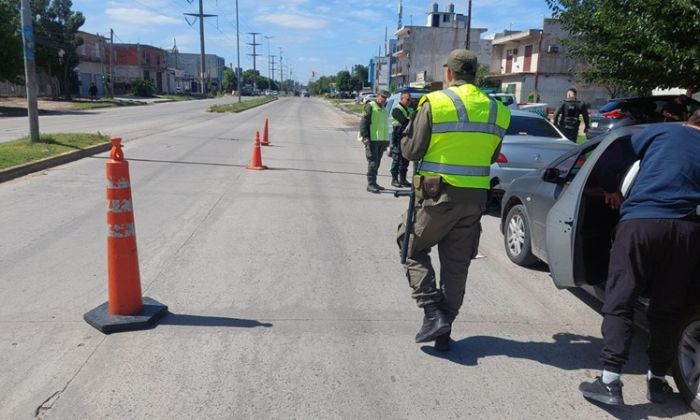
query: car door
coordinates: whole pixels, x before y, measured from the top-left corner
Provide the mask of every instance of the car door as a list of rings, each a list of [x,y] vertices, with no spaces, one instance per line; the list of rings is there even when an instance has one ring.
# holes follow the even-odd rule
[[[588,155],[585,162],[570,180],[567,188],[563,190],[559,198],[554,204],[547,215],[545,225],[545,243],[551,275],[555,284],[559,288],[575,287],[585,283],[585,279],[579,278],[575,269],[576,239],[581,201],[584,188],[594,166],[601,154],[618,138],[622,135],[629,135],[626,128],[607,135],[600,145],[591,151],[585,147],[581,149],[581,156]]]

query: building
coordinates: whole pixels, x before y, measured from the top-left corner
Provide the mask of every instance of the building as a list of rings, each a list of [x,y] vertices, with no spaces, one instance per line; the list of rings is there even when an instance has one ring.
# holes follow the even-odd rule
[[[502,91],[514,94],[518,102],[528,102],[528,96],[539,96],[538,101],[554,105],[562,101],[568,88],[573,87],[577,89],[579,99],[596,107],[605,103],[610,94],[605,87],[598,85],[588,85],[577,79],[574,74],[586,64],[568,57],[566,47],[561,42],[569,36],[556,19],[544,19],[542,29],[533,29],[525,31],[507,31],[486,37],[491,41],[492,48],[489,77],[490,82],[499,86]]]
[[[392,66],[391,82],[398,88],[410,86],[419,87],[429,86],[441,89],[444,75],[443,65],[448,55],[453,49],[465,47],[467,35],[467,16],[456,13],[454,4],[449,4],[446,10],[441,12],[438,4],[434,3],[427,14],[427,21],[425,26],[401,26],[395,33],[397,40],[396,48],[392,55]],[[478,62],[487,65],[491,62],[491,50],[489,41],[480,39],[481,34],[488,31],[484,28],[470,28],[470,48],[477,56]]]
[[[180,53],[176,45],[167,54],[167,67],[178,70],[177,75],[174,82],[178,92],[201,92],[200,84],[201,60],[201,55],[194,53]],[[205,54],[205,68],[207,83],[209,83],[212,90],[220,90],[223,79],[223,73],[225,66],[225,59],[212,54]]]
[[[390,80],[390,56],[377,56],[370,60],[368,68],[368,80],[373,92],[378,92],[381,90],[389,90]]]
[[[121,94],[130,92],[130,84],[137,80],[151,80],[157,93],[174,93],[174,75],[167,69],[166,62],[166,51],[149,45],[139,44],[114,44],[114,82],[115,94]]]
[[[83,44],[78,47],[76,51],[79,59],[79,64],[75,69],[79,82],[78,91],[78,95],[86,97],[90,96],[89,89],[93,82],[97,88],[97,96],[103,96],[107,94],[109,90],[108,82],[110,53],[109,52],[109,45],[106,38],[97,34],[91,34],[83,32],[79,32],[79,36],[83,39]]]

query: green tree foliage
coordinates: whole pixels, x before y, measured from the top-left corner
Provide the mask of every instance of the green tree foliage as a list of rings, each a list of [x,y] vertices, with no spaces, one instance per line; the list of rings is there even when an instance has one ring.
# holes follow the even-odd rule
[[[0,0],[0,32],[0,81],[6,80],[7,81],[16,82],[19,75],[23,74],[23,64],[22,60],[23,54],[20,30],[19,2],[14,0]]]
[[[155,91],[155,86],[151,80],[137,80],[132,82],[131,83],[131,92],[134,96],[145,97],[152,97]]]
[[[581,74],[584,80],[611,86],[618,90],[646,93],[657,87],[666,88],[676,87],[695,88],[700,87],[700,44],[697,39],[700,32],[700,4],[695,0],[666,0],[661,2],[657,0],[546,0],[553,14],[573,36],[565,42],[572,57],[583,59],[587,64]]]
[[[226,67],[223,72],[222,87],[224,91],[229,93],[237,89],[237,82],[235,72],[230,68]]]
[[[368,67],[363,65],[358,64],[353,67],[353,76],[358,78],[361,84],[361,86],[357,89],[355,90],[361,90],[367,82],[368,80]]]
[[[347,70],[343,70],[338,72],[336,76],[337,90],[340,92],[352,91],[353,89],[351,82],[352,77]]]
[[[335,77],[321,76],[318,80],[314,82],[309,84],[309,90],[315,94],[318,95],[328,94],[330,91],[330,84],[335,82]]]

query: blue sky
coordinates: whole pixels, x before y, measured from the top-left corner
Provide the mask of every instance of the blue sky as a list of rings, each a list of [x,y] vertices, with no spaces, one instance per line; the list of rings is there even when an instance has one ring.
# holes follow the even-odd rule
[[[241,68],[253,68],[252,47],[246,44],[252,42],[251,32],[258,32],[258,52],[257,69],[267,76],[268,35],[271,55],[279,56],[281,48],[286,71],[291,66],[293,79],[306,83],[314,69],[317,76],[334,74],[355,64],[366,64],[383,43],[386,26],[391,37],[397,26],[398,0],[385,1],[258,0],[239,0],[239,13],[241,48]],[[190,26],[182,13],[198,13],[198,0],[73,0],[74,10],[82,11],[87,18],[82,30],[93,33],[108,34],[111,27],[116,33],[115,42],[134,43],[138,42],[170,50],[175,38],[180,52],[199,53],[199,24]],[[489,29],[484,35],[508,29],[525,29],[541,28],[544,17],[551,15],[544,0],[472,0],[472,26]],[[207,53],[213,53],[225,58],[227,65],[236,63],[236,35],[235,0],[204,0],[204,13],[219,15],[205,20],[205,48]],[[404,0],[404,25],[424,25],[432,1],[418,0]],[[467,1],[455,2],[457,13],[467,14]],[[450,1],[438,1],[441,12],[446,9]]]

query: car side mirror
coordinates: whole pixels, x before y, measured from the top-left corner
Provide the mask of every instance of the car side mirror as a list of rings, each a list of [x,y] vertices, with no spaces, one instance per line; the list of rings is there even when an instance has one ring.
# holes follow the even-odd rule
[[[551,167],[549,168],[548,168],[544,171],[543,180],[547,182],[554,183],[558,183],[561,179],[561,173],[559,169],[555,167]]]

